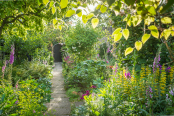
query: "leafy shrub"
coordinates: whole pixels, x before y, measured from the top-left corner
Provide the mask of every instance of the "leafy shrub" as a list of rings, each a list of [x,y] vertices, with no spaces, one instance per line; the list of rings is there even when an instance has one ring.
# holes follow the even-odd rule
[[[20,80],[21,81],[26,79],[31,76],[33,79],[37,79],[45,77],[51,78],[52,77],[51,72],[52,68],[50,66],[46,66],[37,61],[33,61],[29,62],[26,61],[24,62],[20,65],[16,66],[12,69],[12,75],[14,83],[14,84],[18,81]]]
[[[84,25],[81,23],[79,21],[75,27],[71,27],[66,33],[67,33],[65,37],[65,44],[67,49],[66,53],[67,51],[68,53],[73,55],[76,62],[82,61],[88,58],[89,57],[91,57],[94,53],[95,55],[94,44],[99,40],[97,39],[102,37],[101,34],[102,36],[101,30],[94,29],[90,26],[88,25]]]
[[[94,80],[98,77],[105,77],[102,79],[107,79],[108,77],[106,69],[106,64],[108,64],[104,61],[98,60],[85,60],[87,61],[83,61],[79,63],[72,69],[71,69],[67,75],[66,77],[65,75],[65,88],[78,87],[80,87],[84,92],[85,88],[89,88],[93,81]],[[65,71],[64,73],[66,73]]]

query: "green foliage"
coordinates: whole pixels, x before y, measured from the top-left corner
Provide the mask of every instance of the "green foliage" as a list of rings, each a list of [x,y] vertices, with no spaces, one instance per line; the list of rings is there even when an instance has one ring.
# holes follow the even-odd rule
[[[83,25],[79,21],[75,27],[71,27],[66,33],[67,36],[65,36],[65,43],[67,50],[66,52],[71,53],[73,56],[74,54],[74,59],[77,59],[74,61],[78,61],[76,62],[82,61],[88,58],[89,57],[91,57],[94,53],[94,44],[99,40],[97,39],[101,37],[101,33],[100,31],[96,29],[94,30],[91,26],[87,25]]]
[[[65,82],[65,88],[68,89],[66,88],[81,87],[79,88],[83,91],[85,91],[85,89],[90,87],[93,81],[94,80],[98,77],[105,77],[101,79],[107,79],[108,77],[106,69],[106,63],[105,61],[95,60],[85,60],[87,61],[83,61],[79,63],[72,69],[69,70],[71,71],[66,72],[66,71],[62,73],[67,73],[67,75],[64,74]],[[65,68],[64,70],[66,70]]]
[[[6,116],[8,114],[14,115],[15,116],[15,113],[17,116],[17,110],[16,112],[17,108],[18,108],[16,103],[15,103],[17,100],[17,95],[14,90],[12,86],[10,85],[6,85],[8,86],[3,87],[5,86],[0,86],[0,115],[2,116]]]
[[[26,61],[24,62],[20,65],[13,67],[12,72],[13,82],[15,85],[17,81],[20,81],[25,80],[29,78],[31,76],[32,79],[36,79],[45,78],[45,77],[50,78],[52,77],[51,73],[51,69],[52,70],[50,66],[46,66],[37,61],[33,61],[29,62]]]
[[[69,88],[66,92],[67,97],[69,97],[69,100],[72,101],[75,99],[78,99],[79,98],[79,94],[77,93],[81,90],[78,88]]]

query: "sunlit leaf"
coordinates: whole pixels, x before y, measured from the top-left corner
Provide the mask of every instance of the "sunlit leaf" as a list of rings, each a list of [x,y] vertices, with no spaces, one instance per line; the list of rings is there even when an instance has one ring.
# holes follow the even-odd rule
[[[142,42],[140,41],[136,41],[135,44],[135,48],[139,51],[142,47]]]
[[[153,25],[152,25],[148,27],[149,31],[150,29],[151,31],[152,36],[158,39],[159,35],[159,33],[157,27]]]
[[[75,11],[73,10],[68,10],[66,14],[66,17],[71,17],[74,13],[75,15]]]
[[[117,28],[112,34],[113,35],[118,34],[122,29],[121,28]]]
[[[55,19],[53,19],[53,24],[54,26],[57,22],[57,20]]]
[[[169,28],[171,32],[171,35],[174,36],[174,26],[173,26]]]
[[[149,39],[151,35],[149,34],[144,34],[142,37],[142,42],[143,44]]]
[[[109,5],[110,6],[116,1],[114,0],[107,0],[107,2]]]
[[[125,56],[133,52],[133,48],[129,47],[125,50]]]
[[[56,11],[56,7],[52,7],[52,13],[53,15]]]
[[[86,15],[82,15],[82,20],[84,24],[86,24],[88,20],[87,21],[87,16]]]
[[[54,2],[52,0],[49,5],[50,8],[53,7]]]
[[[123,29],[122,33],[123,31],[123,35],[125,38],[127,40],[129,36],[129,30],[127,29]]]
[[[89,19],[93,17],[94,15],[95,14],[91,13],[87,15],[87,19]]]
[[[99,21],[99,19],[98,18],[94,18],[91,20],[92,24],[93,28],[94,28],[98,25]]]
[[[67,7],[68,4],[68,0],[61,0],[60,4],[61,8],[62,9],[66,7]]]
[[[76,13],[80,18],[82,15],[82,10],[80,9],[79,8],[76,12]]]
[[[116,42],[120,40],[122,36],[122,33],[120,31],[119,33],[114,35],[114,42]]]
[[[43,2],[46,6],[49,1],[50,0],[48,0],[43,0]]]
[[[101,6],[100,3],[96,8],[97,11]]]
[[[101,6],[100,10],[102,13],[106,12],[107,8],[106,6],[102,5]]]
[[[168,24],[172,23],[172,22],[171,18],[167,17],[163,17],[161,20],[162,23],[164,24]]]
[[[152,6],[148,6],[147,8],[149,13],[153,14],[151,15],[156,15],[156,12],[154,7]]]
[[[60,25],[58,26],[60,31],[62,30],[62,26]]]
[[[166,40],[167,40],[171,33],[171,31],[167,29],[166,28],[163,32],[163,35]]]

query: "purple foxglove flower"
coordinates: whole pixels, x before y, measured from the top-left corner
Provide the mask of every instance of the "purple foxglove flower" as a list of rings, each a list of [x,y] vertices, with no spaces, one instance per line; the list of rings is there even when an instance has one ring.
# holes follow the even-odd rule
[[[106,61],[106,63],[109,63],[109,61]]]
[[[14,45],[12,45],[11,48],[10,61],[9,59],[10,64],[13,64],[14,60],[14,48],[15,50]]]
[[[34,111],[33,109],[33,113],[36,113],[35,109]]]
[[[109,47],[108,49],[107,47],[107,53],[111,52],[110,51]]]
[[[125,74],[126,79],[127,78],[131,78],[130,72],[126,73]]]
[[[99,57],[99,54],[97,54],[97,57]]]
[[[14,103],[17,104],[19,101],[18,100]]]

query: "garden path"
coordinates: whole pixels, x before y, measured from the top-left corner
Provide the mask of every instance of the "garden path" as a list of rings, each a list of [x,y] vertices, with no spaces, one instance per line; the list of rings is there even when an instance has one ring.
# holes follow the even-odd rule
[[[62,73],[62,64],[61,62],[57,62],[56,64],[55,62],[55,68],[54,68],[52,73],[53,75],[53,77],[51,81],[52,83],[52,88],[51,88],[53,93],[51,95],[53,99],[51,99],[50,103],[47,103],[46,106],[48,107],[47,116],[69,116],[71,108],[71,103],[70,105],[69,99],[66,95],[65,93],[66,91],[64,89],[64,79]]]

